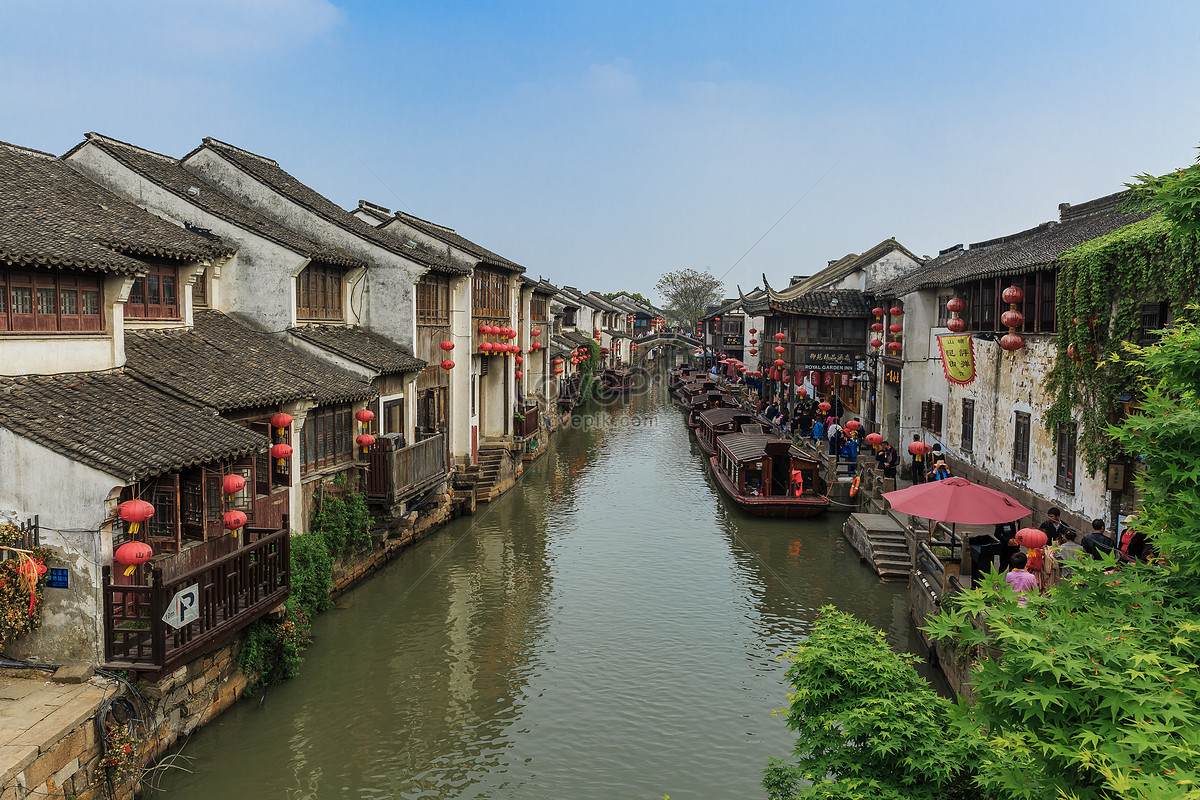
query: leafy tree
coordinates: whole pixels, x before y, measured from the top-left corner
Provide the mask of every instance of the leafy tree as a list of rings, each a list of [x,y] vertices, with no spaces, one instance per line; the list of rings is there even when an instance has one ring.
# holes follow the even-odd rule
[[[647,298],[639,293],[627,290],[623,290],[619,292],[602,293],[602,297],[611,300],[621,295],[624,295],[637,300],[642,303],[651,308],[655,307],[653,303]]]
[[[978,781],[987,788],[1012,798],[1134,799],[1200,799],[1200,523],[1200,327],[1183,322],[1150,348],[1127,347],[1143,372],[1141,412],[1109,430],[1127,450],[1143,456],[1143,466],[1136,478],[1143,500],[1138,527],[1151,535],[1162,557],[1152,563],[1117,565],[1113,560],[1073,564],[1073,581],[1021,606],[997,575],[987,580],[981,590],[962,594],[957,609],[934,620],[927,630],[936,637],[982,650],[974,683],[979,700],[963,713],[988,734],[992,755],[981,764]]]
[[[724,296],[724,285],[720,280],[708,273],[687,268],[664,273],[654,287],[664,299],[666,316],[682,326],[693,328],[703,315],[707,307],[720,303]]]
[[[792,762],[772,759],[765,772],[764,785],[770,798],[861,798],[865,800],[899,800],[985,797],[972,783],[969,768],[978,762],[984,739],[977,730],[956,725],[953,703],[939,696],[914,670],[911,655],[894,653],[880,632],[828,605],[822,608],[811,636],[789,655],[792,664],[786,675],[795,691],[789,695],[790,706],[783,710],[789,728],[798,734]]]
[[[1200,157],[1193,165],[1162,176],[1143,174],[1134,176],[1137,182],[1125,184],[1131,191],[1131,200],[1128,204],[1132,209],[1161,209],[1180,233],[1200,234]]]

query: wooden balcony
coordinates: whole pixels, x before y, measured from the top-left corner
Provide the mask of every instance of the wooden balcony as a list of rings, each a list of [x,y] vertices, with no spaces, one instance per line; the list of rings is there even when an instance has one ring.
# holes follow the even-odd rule
[[[520,409],[520,412],[525,419],[514,422],[514,436],[519,439],[527,439],[536,435],[539,431],[539,406],[535,403],[531,403]]]
[[[369,465],[367,480],[367,495],[370,500],[389,507],[432,488],[444,479],[448,473],[446,439],[445,434],[438,434],[407,447],[395,447],[395,439],[381,436],[371,448],[368,455]]]
[[[170,671],[223,643],[238,631],[271,611],[288,597],[290,590],[290,541],[286,518],[282,530],[245,529],[249,544],[203,565],[166,579],[161,569],[152,570],[150,585],[113,585],[111,567],[103,567],[103,590],[106,668],[158,673]],[[192,586],[198,587],[198,618],[177,629],[163,620],[177,593]]]

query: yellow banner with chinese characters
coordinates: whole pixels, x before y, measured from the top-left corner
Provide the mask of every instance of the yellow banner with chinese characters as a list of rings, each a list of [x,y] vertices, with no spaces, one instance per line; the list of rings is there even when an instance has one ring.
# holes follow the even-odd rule
[[[973,337],[969,334],[948,334],[937,336],[938,343],[942,356],[944,370],[947,380],[953,383],[964,386],[972,382],[975,377],[975,366],[973,348]]]

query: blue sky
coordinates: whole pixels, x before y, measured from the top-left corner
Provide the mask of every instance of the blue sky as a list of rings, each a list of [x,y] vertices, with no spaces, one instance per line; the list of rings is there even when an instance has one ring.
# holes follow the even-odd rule
[[[557,283],[604,291],[629,289],[650,295],[658,274],[677,267],[709,268],[733,293],[767,278],[777,285],[893,235],[918,254],[1015,232],[1056,216],[1058,202],[1080,202],[1118,190],[1136,172],[1162,173],[1193,161],[1200,138],[1200,106],[1193,87],[1200,74],[1200,2],[1174,2],[635,2],[574,3],[341,2],[337,0],[112,0],[105,2],[0,2],[0,139],[61,154],[93,130],[178,157],[210,135],[276,159],[283,168],[347,208],[363,198],[443,223]]]

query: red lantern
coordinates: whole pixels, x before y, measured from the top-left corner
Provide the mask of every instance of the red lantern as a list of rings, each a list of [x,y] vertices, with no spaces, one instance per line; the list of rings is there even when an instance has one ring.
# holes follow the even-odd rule
[[[1019,334],[1009,333],[1001,337],[999,343],[1002,349],[1009,352],[1014,352],[1024,346],[1023,338]]]
[[[829,403],[824,401],[818,404],[818,409],[823,412],[827,413],[832,410],[832,405]]]
[[[957,297],[953,297],[947,301],[946,307],[949,312],[957,314],[965,310],[965,301],[961,298]]]
[[[883,346],[883,341],[877,338],[870,341],[870,346],[877,349]]]
[[[779,332],[774,335],[777,341],[782,342],[786,337],[783,332]]]
[[[757,333],[757,330],[753,328],[751,328],[750,330],[749,328],[749,333],[752,334],[752,335]]]
[[[1037,528],[1026,527],[1017,531],[1015,538],[1018,545],[1029,548],[1034,549],[1045,546],[1048,542],[1047,534],[1043,531]]]
[[[1023,302],[1024,296],[1023,289],[1015,285],[1011,285],[1002,291],[1002,298],[1003,302],[1013,305],[1019,304]]]
[[[893,323],[888,328],[891,333],[896,335],[900,334],[903,330],[903,326],[898,323]]]
[[[778,354],[782,354],[785,352],[785,348],[782,346],[775,346],[774,351]]]
[[[869,328],[874,332],[879,333],[883,332],[884,328],[883,323],[879,322],[874,322]]]
[[[896,353],[900,353],[902,350],[902,343],[893,341],[887,344],[887,349],[891,352]]]
[[[447,352],[453,350],[455,346],[453,341],[448,340],[444,340],[439,345],[442,350]]]
[[[523,377],[523,374],[521,370],[516,370],[515,373],[515,378],[519,380]]]
[[[561,368],[556,368],[551,371],[555,375],[560,375],[563,373],[563,369],[560,367]]]
[[[966,329],[966,321],[959,317],[954,317],[946,321],[946,326],[951,332],[960,333]]]
[[[128,532],[130,536],[138,534],[141,523],[151,518],[154,514],[154,507],[148,502],[141,500],[132,500],[121,503],[118,507],[118,514],[120,518],[129,524]]]
[[[246,482],[244,476],[234,473],[224,475],[222,483],[223,490],[226,495],[234,495],[241,491],[244,487]]]
[[[886,311],[881,307],[876,307],[872,309],[872,314],[877,317],[882,317]]]
[[[519,365],[523,364],[523,357],[519,355],[514,359],[515,363],[515,364]]]
[[[757,344],[757,339],[753,338],[752,337],[749,341],[749,345],[750,343],[752,345]]]
[[[776,367],[783,367],[785,363],[782,359],[776,359],[774,363]]]
[[[370,410],[365,408],[356,412],[354,416],[361,423],[365,424],[371,421],[375,418],[375,414]]]
[[[530,332],[531,337],[535,338],[540,337],[541,333],[540,329],[534,329]]]
[[[843,426],[849,430],[858,430],[862,428],[861,422],[857,420],[850,420]]]
[[[239,510],[228,510],[223,516],[223,526],[230,531],[232,535],[236,535],[237,530],[244,526],[247,522],[247,518],[246,514]]]
[[[124,573],[127,577],[132,575],[136,569],[137,565],[147,562],[153,557],[153,551],[148,543],[137,541],[122,544],[114,553],[114,560],[118,563],[126,566]]]
[[[798,396],[802,397],[802,398],[807,396],[807,390],[803,387],[797,387],[797,392]]]
[[[898,306],[894,306],[889,309],[891,316],[899,316],[903,314],[903,309]]]
[[[281,412],[273,415],[270,419],[270,425],[278,430],[280,437],[285,433],[287,428],[292,424],[293,420],[292,416],[286,413]]]
[[[1014,329],[1023,325],[1023,314],[1015,310],[1008,310],[1003,313],[1000,320],[1002,325],[1007,328]]]
[[[286,460],[292,456],[293,450],[291,446],[285,443],[279,443],[272,446],[270,450],[270,455],[277,460],[277,465],[281,467],[285,466]]]
[[[878,433],[870,433],[865,438],[865,442],[870,445],[876,446],[882,443],[883,437]]]
[[[486,353],[490,352],[493,346],[491,342],[484,342],[479,345],[479,349],[481,353]]]
[[[443,370],[448,371],[454,368],[455,364],[453,360],[446,359],[441,362],[440,365]]]
[[[913,455],[924,455],[932,451],[932,447],[926,443],[919,441],[914,441],[908,445],[908,452]]]
[[[372,434],[364,433],[356,437],[356,443],[362,448],[364,453],[366,453],[369,447],[375,443],[376,439]]]
[[[757,349],[750,349],[749,353],[752,355],[757,355]]]
[[[1068,356],[1074,360],[1079,361],[1080,359],[1074,344],[1069,344],[1066,351]]]
[[[480,335],[488,335],[489,329],[490,331],[490,326],[484,325],[480,325],[477,330]]]

